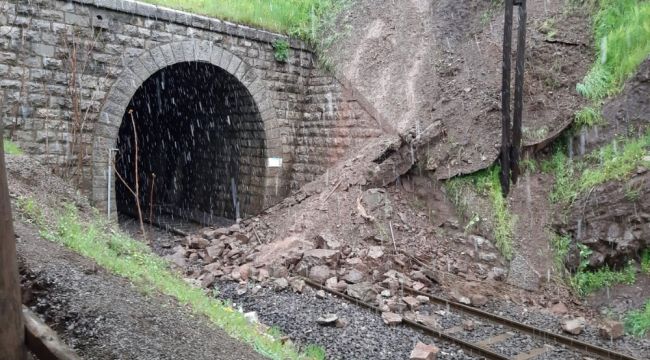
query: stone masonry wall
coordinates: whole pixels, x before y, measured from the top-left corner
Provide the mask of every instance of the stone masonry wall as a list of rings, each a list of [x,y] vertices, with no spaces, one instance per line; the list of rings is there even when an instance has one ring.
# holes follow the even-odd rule
[[[175,63],[189,61],[209,62],[224,69],[237,78],[252,94],[264,123],[266,157],[283,159],[280,168],[265,168],[263,206],[270,206],[304,183],[311,180],[365,138],[374,137],[380,130],[366,110],[337,80],[318,69],[313,52],[300,41],[291,40],[288,63],[280,63],[274,60],[272,43],[284,36],[227,22],[128,0],[9,0],[0,4],[0,109],[5,136],[11,136],[27,153],[37,157],[61,174],[74,178],[99,208],[106,209],[108,181],[109,150],[115,146],[118,130],[131,96],[152,73]]]

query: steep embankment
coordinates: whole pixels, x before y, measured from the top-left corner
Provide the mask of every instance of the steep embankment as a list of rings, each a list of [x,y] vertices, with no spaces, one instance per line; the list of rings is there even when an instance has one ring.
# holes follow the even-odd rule
[[[339,29],[347,29],[325,54],[334,65],[337,74],[350,80],[400,134],[413,133],[417,135],[431,124],[440,121],[445,136],[438,141],[429,153],[428,170],[433,170],[439,180],[459,174],[466,174],[490,166],[497,157],[500,140],[500,102],[503,17],[501,6],[483,0],[459,1],[447,0],[434,2],[422,0],[396,1],[360,0],[341,19]],[[591,63],[589,19],[583,8],[570,8],[564,1],[529,2],[525,94],[524,135],[526,144],[537,143],[555,135],[569,124],[576,110],[583,101],[575,91],[575,85],[582,79]]]

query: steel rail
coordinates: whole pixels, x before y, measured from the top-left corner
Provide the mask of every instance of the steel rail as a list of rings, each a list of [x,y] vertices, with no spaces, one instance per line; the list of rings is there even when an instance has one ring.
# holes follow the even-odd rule
[[[442,298],[432,294],[416,290],[409,287],[404,287],[404,290],[413,294],[427,296],[433,302],[443,305],[447,305],[451,308],[457,309],[467,313],[505,325],[530,334],[534,336],[545,340],[550,339],[554,341],[568,346],[576,350],[589,355],[596,355],[607,359],[616,360],[641,360],[631,356],[588,343],[562,335],[554,333],[529,325],[512,320],[508,318],[499,316],[470,306]]]
[[[432,328],[408,319],[403,319],[402,322],[412,327],[430,334],[442,340],[450,342],[468,350],[472,353],[493,360],[510,360],[510,358],[495,352],[485,347],[480,346],[450,335],[439,329]],[[367,308],[379,313],[383,312],[378,307],[359,300],[351,296],[326,287],[305,277],[299,276],[304,282],[310,286],[327,292],[342,298],[360,306]]]
[[[589,355],[593,355],[610,360],[642,360],[634,357],[562,335],[554,333],[504,317],[434,295],[430,293],[420,291],[404,286],[404,290],[412,294],[427,296],[431,302],[448,306],[466,313],[519,330],[541,339],[547,343],[548,339],[567,346],[579,352]],[[438,338],[458,345],[474,353],[489,359],[498,360],[512,360],[510,358],[495,352],[485,347],[474,344],[451,335],[439,329],[432,328],[408,319],[403,319],[402,322],[412,327],[430,334]],[[303,276],[297,276],[310,286],[322,290],[378,313],[382,312],[378,307],[361,301],[351,296],[329,288]],[[153,225],[174,233],[187,235],[180,230],[154,222]]]

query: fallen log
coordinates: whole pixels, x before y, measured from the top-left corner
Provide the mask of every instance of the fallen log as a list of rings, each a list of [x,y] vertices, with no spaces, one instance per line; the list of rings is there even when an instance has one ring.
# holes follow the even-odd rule
[[[75,352],[62,342],[54,331],[48,326],[35,314],[28,308],[23,305],[22,309],[25,326],[25,342],[29,350],[40,360],[81,360],[81,358],[75,354]]]

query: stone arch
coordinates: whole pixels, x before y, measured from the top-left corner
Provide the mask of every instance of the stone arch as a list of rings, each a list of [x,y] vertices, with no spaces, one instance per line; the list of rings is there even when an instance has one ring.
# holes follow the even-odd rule
[[[166,44],[147,50],[124,66],[123,70],[111,88],[102,107],[98,121],[95,126],[92,160],[93,164],[93,181],[92,198],[95,205],[101,209],[107,209],[110,202],[110,212],[116,211],[115,187],[109,182],[110,162],[113,154],[110,149],[115,148],[121,123],[128,105],[140,87],[152,76],[163,69],[182,63],[207,63],[215,66],[231,75],[243,85],[256,104],[263,126],[266,158],[282,158],[282,146],[280,136],[269,136],[277,131],[278,123],[271,101],[262,78],[253,67],[237,56],[213,42],[201,40],[191,40]],[[282,194],[275,194],[276,182],[283,168],[266,168],[264,172],[264,194],[262,198],[263,207],[271,205]]]

